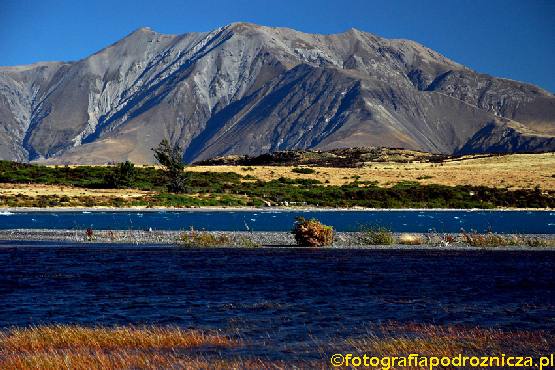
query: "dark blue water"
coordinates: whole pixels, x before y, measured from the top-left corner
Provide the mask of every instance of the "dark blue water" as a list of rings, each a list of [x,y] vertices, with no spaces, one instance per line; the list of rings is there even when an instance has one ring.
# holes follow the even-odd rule
[[[350,231],[359,223],[376,223],[399,232],[426,232],[432,230],[448,232],[460,232],[461,227],[467,231],[474,230],[481,232],[489,230],[500,233],[555,233],[555,211],[404,211],[275,211],[259,211],[224,211],[220,212],[202,211],[166,212],[162,211],[142,212],[82,212],[70,213],[64,212],[0,213],[0,229],[34,228],[63,229],[75,228],[110,229],[117,230],[134,229],[187,230],[192,226],[196,229],[231,231],[242,231],[246,229],[245,223],[252,231],[288,231],[292,229],[296,215],[317,219],[339,231]]]
[[[155,246],[95,245],[0,242],[0,327],[21,326],[44,323],[117,324],[144,323],[219,330],[246,339],[249,343],[244,354],[283,359],[317,359],[330,349],[320,344],[365,334],[375,325],[388,321],[552,330],[555,324],[555,252],[543,251],[468,251],[334,250],[293,248],[243,249],[185,249]]]

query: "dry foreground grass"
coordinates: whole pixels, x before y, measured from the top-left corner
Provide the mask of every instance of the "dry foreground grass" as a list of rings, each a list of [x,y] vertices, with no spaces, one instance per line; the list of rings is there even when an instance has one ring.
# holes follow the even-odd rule
[[[552,360],[549,353],[555,343],[553,333],[542,331],[509,331],[497,329],[411,324],[386,324],[373,328],[372,333],[357,337],[332,340],[333,344],[319,344],[322,359],[308,361],[304,360],[291,362],[233,355],[225,351],[250,347],[249,341],[231,339],[227,336],[174,327],[142,327],[128,326],[106,327],[87,327],[72,325],[55,325],[8,329],[0,333],[0,369],[138,369],[178,368],[195,369],[281,369],[306,368],[321,369],[330,368],[330,356],[334,353],[352,354],[361,357],[365,355],[380,363],[373,368],[396,368],[389,362],[394,355],[397,359],[418,354],[418,366],[402,366],[408,369],[442,368],[438,364],[430,366],[434,358],[455,358],[466,355],[468,359],[484,356],[497,358],[497,367],[509,356],[520,356],[530,363],[548,365]]]
[[[254,166],[250,167],[236,166],[187,166],[186,171],[205,172],[234,172],[244,175],[250,175],[263,181],[275,180],[281,177],[315,179],[330,185],[341,185],[352,182],[356,177],[360,181],[377,181],[377,185],[384,187],[392,186],[403,181],[417,181],[424,185],[435,184],[453,186],[460,185],[483,186],[512,189],[532,189],[538,186],[543,190],[555,190],[555,153],[545,153],[541,154],[518,154],[499,156],[470,156],[449,160],[442,163],[407,163],[385,162],[373,163],[366,167],[354,168],[310,167],[316,171],[312,174],[301,174],[293,172],[293,166]],[[151,192],[134,189],[90,189],[53,185],[31,184],[0,184],[0,195],[15,195],[19,194],[36,197],[43,195],[63,194],[69,196],[113,197],[130,198],[148,196]]]

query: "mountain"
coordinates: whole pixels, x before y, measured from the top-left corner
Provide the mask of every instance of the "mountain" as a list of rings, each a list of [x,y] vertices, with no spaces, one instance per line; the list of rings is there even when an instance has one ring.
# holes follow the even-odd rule
[[[141,28],[114,44],[80,61],[40,63],[24,66],[0,67],[0,158],[21,161],[34,161],[60,164],[121,162],[128,159],[136,163],[154,163],[152,148],[165,138],[185,149],[185,163],[227,154],[254,155],[277,150],[300,149],[328,149],[367,146],[397,147],[434,153],[455,154],[495,151],[534,151],[555,150],[555,95],[536,86],[477,73],[413,41],[386,39],[353,29],[341,34],[329,35],[307,34],[284,28],[272,28],[246,23],[234,23],[207,33],[172,35],[159,34],[148,28]]]

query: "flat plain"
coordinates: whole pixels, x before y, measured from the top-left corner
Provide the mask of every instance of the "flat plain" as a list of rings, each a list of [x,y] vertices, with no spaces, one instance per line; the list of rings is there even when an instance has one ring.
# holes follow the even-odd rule
[[[539,188],[543,191],[555,191],[555,152],[534,154],[512,154],[495,156],[485,155],[472,155],[449,159],[439,163],[414,161],[406,163],[388,161],[380,162],[369,162],[364,166],[355,168],[341,167],[309,167],[315,171],[310,174],[298,173],[292,170],[297,166],[242,166],[220,165],[204,166],[194,165],[185,167],[185,171],[204,172],[234,172],[245,176],[250,175],[249,179],[243,179],[244,182],[276,180],[282,177],[293,179],[317,179],[325,185],[341,185],[351,183],[356,180],[360,182],[374,182],[381,187],[390,187],[404,181],[416,181],[424,185],[436,184],[449,186],[464,185],[506,188],[511,190]],[[87,196],[107,199],[111,197],[136,198],[154,194],[154,192],[136,189],[102,189],[40,184],[22,184],[0,183],[0,196],[10,196],[23,195],[34,197],[62,194],[72,197]]]

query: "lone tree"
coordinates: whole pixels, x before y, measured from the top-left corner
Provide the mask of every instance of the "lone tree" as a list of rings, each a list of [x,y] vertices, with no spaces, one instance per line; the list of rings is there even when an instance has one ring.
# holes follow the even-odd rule
[[[166,169],[168,177],[168,191],[175,193],[182,193],[186,191],[185,181],[186,179],[183,170],[185,166],[183,162],[183,150],[177,145],[172,146],[167,139],[163,139],[157,148],[152,148],[156,160]]]

